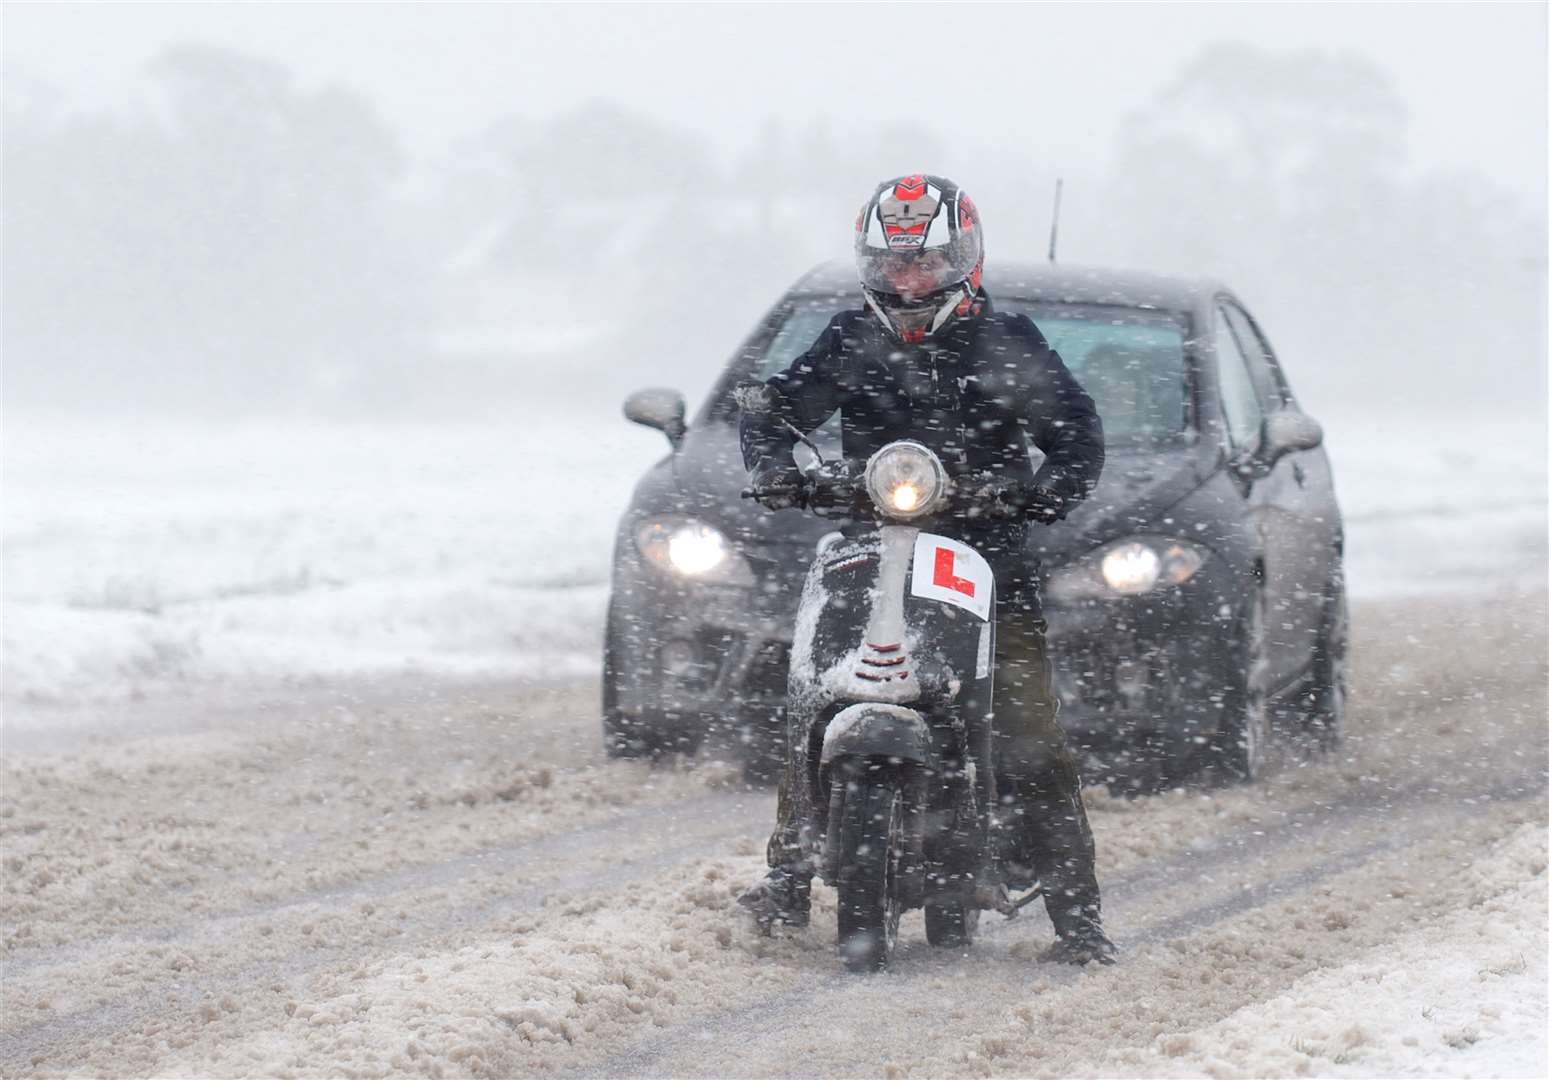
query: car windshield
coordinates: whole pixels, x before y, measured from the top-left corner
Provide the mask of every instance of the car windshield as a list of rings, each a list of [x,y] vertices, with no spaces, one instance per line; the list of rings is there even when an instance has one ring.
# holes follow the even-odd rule
[[[837,313],[855,308],[855,298],[845,295],[805,298],[796,302],[787,312],[759,360],[757,379],[765,380],[786,367],[809,348]]]
[[[1185,346],[1187,334],[1181,314],[1118,305],[1056,305],[1007,300],[997,302],[1001,309],[1029,315],[1058,352],[1074,376],[1092,396],[1103,421],[1106,441],[1111,445],[1155,444],[1183,433],[1188,423],[1188,374]],[[855,307],[853,296],[801,298],[776,315],[768,342],[757,358],[756,376],[763,380],[783,369],[809,348],[837,312]]]
[[[1110,305],[1073,307],[1007,302],[1002,307],[1030,316],[1082,386],[1093,398],[1103,423],[1105,439],[1109,444],[1144,444],[1165,441],[1183,433],[1188,421],[1188,378],[1185,348],[1186,330],[1180,317],[1168,312]]]

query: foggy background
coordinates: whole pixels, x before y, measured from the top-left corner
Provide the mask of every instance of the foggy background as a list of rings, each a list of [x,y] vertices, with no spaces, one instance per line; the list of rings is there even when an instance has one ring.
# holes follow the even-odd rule
[[[364,6],[7,5],[5,16],[5,403],[9,420],[56,412],[216,415],[500,414],[535,394],[611,401],[642,382],[699,390],[781,288],[820,259],[847,256],[853,213],[878,178],[925,169],[956,178],[985,213],[989,256],[1043,256],[1054,178],[1066,177],[1062,261],[1221,277],[1263,320],[1311,410],[1357,395],[1374,405],[1542,408],[1544,393],[1545,10],[1541,5],[1028,7]]]
[[[1045,255],[1054,179],[1065,178],[1061,262],[1215,276],[1232,285],[1267,329],[1307,410],[1324,423],[1348,523],[1355,595],[1545,581],[1546,10],[1542,5],[748,6],[640,5],[13,5],[4,5],[4,279],[5,691],[8,699],[130,692],[168,680],[372,671],[595,671],[614,525],[637,476],[666,449],[659,435],[621,420],[622,395],[645,384],[682,388],[692,408],[743,336],[789,283],[820,260],[848,257],[854,213],[878,179],[921,170],[953,176],[973,194],[985,220],[988,260]]]

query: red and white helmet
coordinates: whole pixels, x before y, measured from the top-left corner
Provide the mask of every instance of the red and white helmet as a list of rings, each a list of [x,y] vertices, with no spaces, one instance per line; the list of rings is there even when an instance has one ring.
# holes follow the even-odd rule
[[[882,182],[863,208],[856,224],[856,252],[859,275],[867,304],[889,330],[905,343],[922,343],[956,318],[970,313],[979,289],[983,262],[982,228],[975,203],[951,180],[930,175],[913,175]]]

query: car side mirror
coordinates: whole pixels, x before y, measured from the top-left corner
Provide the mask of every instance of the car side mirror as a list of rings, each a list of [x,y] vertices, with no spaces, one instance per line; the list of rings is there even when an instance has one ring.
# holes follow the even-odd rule
[[[1272,465],[1287,453],[1313,449],[1321,445],[1323,438],[1323,429],[1317,421],[1293,406],[1272,412],[1265,420],[1263,438],[1261,444],[1261,456],[1267,465]]]
[[[623,412],[628,420],[649,427],[661,430],[675,449],[680,444],[686,432],[686,411],[684,397],[675,390],[663,388],[646,388],[630,394],[624,403]]]

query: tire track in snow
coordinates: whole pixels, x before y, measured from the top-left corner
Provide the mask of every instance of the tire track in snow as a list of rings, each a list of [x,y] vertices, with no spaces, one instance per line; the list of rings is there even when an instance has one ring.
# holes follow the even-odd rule
[[[1111,925],[1123,925],[1133,907],[1155,896],[1156,887],[1185,876],[1181,887],[1197,893],[1200,880],[1209,883],[1211,872],[1294,848],[1311,847],[1318,853],[1317,861],[1290,872],[1241,887],[1225,882],[1224,894],[1152,921],[1130,934],[1115,934],[1122,950],[1185,938],[1243,914],[1304,891],[1325,880],[1357,868],[1372,859],[1416,845],[1468,815],[1474,802],[1515,802],[1542,797],[1546,790],[1544,771],[1534,768],[1483,790],[1460,791],[1455,800],[1428,808],[1435,816],[1418,831],[1381,835],[1330,853],[1330,842],[1348,838],[1355,825],[1380,825],[1386,813],[1433,798],[1438,792],[1432,779],[1417,780],[1378,799],[1369,792],[1290,812],[1282,823],[1266,829],[1250,826],[1226,835],[1205,852],[1185,852],[1104,882],[1104,899]],[[696,1049],[708,1043],[747,1045],[790,1026],[796,1015],[812,1016],[832,1011],[837,1000],[873,989],[876,979],[838,971],[819,980],[721,1013],[569,1074],[578,1078],[667,1075],[682,1071]],[[981,929],[976,945],[1011,935],[1027,923],[1020,919],[995,922]],[[899,956],[903,962],[942,954],[931,947],[911,943]],[[930,973],[895,969],[886,976],[889,991],[903,991],[898,983]],[[1065,968],[1043,978],[1062,985],[1081,978],[1080,970]]]
[[[1413,636],[1404,638],[1403,631],[1415,632],[1411,625],[1396,626],[1376,644],[1374,664],[1364,652],[1361,659],[1376,675],[1376,679],[1360,681],[1363,687],[1370,685],[1376,692],[1374,696],[1357,698],[1358,712],[1367,712],[1371,733],[1359,726],[1353,739],[1350,754],[1304,774],[1287,774],[1292,780],[1273,779],[1261,789],[1247,789],[1222,801],[1222,805],[1234,804],[1239,808],[1255,804],[1258,816],[1272,823],[1267,825],[1255,824],[1229,830],[1222,828],[1228,822],[1200,805],[1197,826],[1199,834],[1212,833],[1217,837],[1234,836],[1233,846],[1217,843],[1213,857],[1210,849],[1187,858],[1179,856],[1160,859],[1148,854],[1147,849],[1155,850],[1158,836],[1162,837],[1164,850],[1176,847],[1166,842],[1170,834],[1175,841],[1178,827],[1193,828],[1189,821],[1193,814],[1179,814],[1180,806],[1167,804],[1165,800],[1139,800],[1131,812],[1115,808],[1114,813],[1134,813],[1133,825],[1143,842],[1133,845],[1120,844],[1121,851],[1127,847],[1133,858],[1145,860],[1158,892],[1143,895],[1156,910],[1173,912],[1173,918],[1200,908],[1199,894],[1202,889],[1215,891],[1222,903],[1248,904],[1243,911],[1251,911],[1285,897],[1281,895],[1253,897],[1251,904],[1235,891],[1242,884],[1204,880],[1222,870],[1240,866],[1245,872],[1236,877],[1263,876],[1270,867],[1258,864],[1277,851],[1292,851],[1286,865],[1301,860],[1315,860],[1325,857],[1319,849],[1325,847],[1336,856],[1341,849],[1338,845],[1325,845],[1320,829],[1337,832],[1356,824],[1354,806],[1370,803],[1359,817],[1370,825],[1374,816],[1430,799],[1437,804],[1458,804],[1490,794],[1490,784],[1484,778],[1498,779],[1497,769],[1502,766],[1515,771],[1522,790],[1507,790],[1506,794],[1516,797],[1542,791],[1542,770],[1523,770],[1543,755],[1534,752],[1534,745],[1525,744],[1519,736],[1526,731],[1538,732],[1543,712],[1541,662],[1532,660],[1533,652],[1512,641],[1510,651],[1496,658],[1479,638],[1478,625],[1470,624],[1467,628],[1475,646],[1470,655],[1457,657],[1455,649],[1431,650],[1431,656],[1415,647],[1420,644]],[[158,1000],[156,1009],[147,1008],[135,1014],[129,1022],[134,1026],[105,1030],[102,1023],[92,1023],[84,1037],[99,1039],[93,1044],[68,1046],[60,1060],[41,1061],[35,1068],[52,1070],[73,1068],[69,1061],[97,1063],[77,1067],[113,1071],[112,1061],[123,1063],[132,1060],[116,1053],[123,1040],[141,1040],[140,1068],[155,1072],[155,1062],[164,1061],[167,1050],[165,1041],[159,1054],[143,1047],[147,1039],[172,1039],[172,1046],[179,1046],[198,1029],[199,1017],[185,1008],[181,998],[170,995]],[[865,987],[890,989],[913,982],[929,981],[921,978],[935,973],[937,980],[965,967],[960,956],[935,953],[920,946],[910,946],[905,955],[910,971],[901,972],[902,978],[860,983],[846,976],[833,981],[849,989],[851,995],[865,992]],[[331,946],[329,952],[313,963],[300,965],[297,970],[303,975],[320,967],[328,978],[346,979],[350,976],[348,960],[364,951],[388,957],[397,951],[395,941],[366,942],[346,951]],[[1003,924],[986,935],[986,958],[992,966],[992,973],[1022,980],[1025,972],[1036,970],[1039,982],[1049,982],[1048,968],[1035,969],[1024,961],[1013,964],[993,948],[996,937],[1011,938],[1020,927],[1005,928]],[[714,836],[705,836],[700,839],[683,843],[673,852],[658,852],[658,867],[676,865],[673,860],[680,857],[691,865],[696,854],[702,856],[714,853]],[[1120,902],[1124,883],[1136,874],[1116,875],[1107,882],[1110,899],[1117,917],[1116,928],[1123,931],[1122,920],[1127,918],[1125,904]],[[243,970],[223,972],[217,977],[195,981],[191,984],[206,992],[202,1001],[224,988],[241,989],[230,982],[243,974]],[[294,1037],[295,1031],[280,1033],[266,1017],[260,1017],[244,1030],[258,1036],[287,1040]],[[717,1018],[738,1010],[728,1010],[708,1017],[690,1015],[675,1023],[672,1031],[703,1030]],[[302,938],[291,941],[270,943],[276,952],[289,948],[294,955],[317,956],[311,947],[316,943]],[[454,895],[423,898],[439,907],[418,907],[413,917],[421,922],[426,920],[421,911],[432,917],[451,901],[467,898]],[[309,1067],[326,1072],[338,1072],[346,1057],[313,1058]],[[1479,689],[1470,689],[1469,677],[1477,678],[1477,672],[1471,673],[1469,663],[1477,667],[1484,663],[1493,674],[1491,682],[1478,684]],[[1140,927],[1136,933],[1121,934],[1121,944],[1132,946],[1148,940],[1155,927]],[[485,931],[473,944],[481,947],[484,941],[495,941],[504,931],[498,923],[476,928]],[[1411,781],[1407,788],[1390,789],[1377,785],[1378,776],[1389,776],[1397,780],[1419,777],[1424,779]],[[767,816],[753,812],[749,834],[760,836],[767,825]],[[1145,835],[1158,816],[1169,824],[1172,834],[1158,833],[1147,839]],[[610,1047],[593,1041],[584,1048],[579,1045],[575,1048],[590,1056],[600,1057]],[[1436,828],[1446,828],[1462,810],[1455,805],[1448,811],[1453,817],[1432,822],[1430,835],[1434,836]],[[1117,830],[1117,840],[1131,828],[1121,818],[1110,818],[1109,826]],[[786,1019],[801,1023],[807,1015],[802,1009],[792,1007],[784,1014]],[[490,903],[463,905],[473,911],[472,922],[491,916],[480,914],[478,909],[490,909]],[[1318,871],[1314,864],[1276,876],[1282,879]],[[831,1008],[842,1000],[838,995],[816,998],[823,1007]],[[1011,947],[1012,956],[1019,956],[1030,942],[1018,940]],[[611,1046],[616,1049],[640,1032],[632,1034],[621,1033]],[[818,980],[808,979],[804,996],[811,997],[813,987],[825,985]],[[601,878],[600,889],[624,887],[630,882],[621,878],[619,884],[609,885]],[[456,1069],[451,1059],[436,1059],[428,1063]],[[1315,888],[1317,881],[1305,879],[1296,886],[1303,890]],[[613,902],[595,895],[588,899],[591,906]],[[1172,940],[1198,932],[1182,926]],[[493,891],[488,886],[501,884],[491,876],[484,883],[486,896]],[[1361,785],[1359,792],[1340,787],[1339,783],[1357,783]],[[429,949],[444,951],[445,941],[428,943]],[[1298,831],[1297,844],[1284,835],[1289,829]],[[632,906],[627,896],[620,900],[621,910],[630,910]],[[75,1015],[94,1018],[99,1012],[87,1009]],[[19,1063],[3,1071],[31,1071]],[[624,1053],[642,1053],[660,1041]],[[1339,797],[1329,799],[1325,794],[1331,789],[1339,790]],[[1457,626],[1444,627],[1451,641]],[[1512,665],[1524,664],[1532,670],[1515,671]],[[1418,608],[1420,615],[1430,616],[1430,607]],[[1532,677],[1531,685],[1519,681],[1524,674]],[[641,878],[654,872],[656,868],[643,868]],[[339,993],[336,986],[323,991],[324,995]],[[824,961],[832,957],[831,948],[824,948]],[[1060,972],[1060,979],[1072,978],[1074,973]],[[544,924],[551,927],[558,925],[553,919],[545,919]],[[351,913],[335,912],[335,917],[349,918]],[[1341,811],[1352,814],[1351,819],[1340,819]],[[1535,623],[1530,619],[1525,625],[1531,633]],[[988,989],[992,991],[1007,989],[992,984]],[[1277,847],[1270,841],[1277,836],[1282,838]],[[10,1062],[8,1043],[2,1051]],[[682,804],[674,803],[662,809],[679,808]],[[1424,882],[1404,882],[1423,888]],[[565,859],[570,853],[562,850],[558,855]],[[800,1060],[796,1058],[782,1058],[775,1062]],[[1211,856],[1218,860],[1215,864],[1206,863]],[[1431,809],[1432,818],[1443,811]],[[538,938],[554,931],[539,931]],[[236,1033],[225,1032],[220,1037],[227,1038]],[[627,843],[637,839],[631,836],[623,838]],[[740,996],[734,992],[729,996],[734,1001]],[[437,996],[436,1001],[456,1000]],[[1300,809],[1286,809],[1293,803]],[[1352,838],[1336,835],[1335,840]],[[332,966],[337,959],[343,967]],[[641,928],[650,933],[651,925]],[[1412,856],[1418,863],[1422,855]],[[266,989],[249,985],[247,989]],[[408,899],[399,893],[400,902]],[[1190,889],[1193,895],[1181,895]],[[497,1038],[503,1039],[506,1033],[500,1033]],[[1157,904],[1159,897],[1167,902]],[[167,1008],[160,1008],[164,999]],[[587,1066],[577,1066],[583,1072]],[[1489,623],[1486,630],[1497,624]],[[1300,775],[1307,780],[1294,779]],[[519,892],[523,883],[517,882]]]
[[[187,926],[165,935],[125,934],[80,947],[82,953],[121,951],[136,944],[161,944],[195,937],[229,939],[261,919],[320,905],[332,908],[456,885],[467,886],[477,877],[489,881],[560,856],[569,870],[552,879],[486,900],[431,909],[393,942],[401,947],[512,915],[541,911],[554,896],[614,890],[660,873],[740,836],[764,837],[771,814],[767,798],[749,798],[745,793],[726,793],[654,807],[612,821],[407,870],[352,885],[321,890]],[[0,1070],[9,1075],[30,1065],[32,1058],[60,1044],[102,1036],[171,1006],[187,1009],[244,987],[296,978],[324,965],[342,964],[368,951],[364,944],[353,947],[294,954],[281,961],[244,966],[232,974],[182,980],[159,996],[74,1012],[0,1035]],[[6,964],[0,971],[8,988],[19,975],[80,960],[79,955],[56,960],[53,954],[24,965]],[[663,822],[686,827],[652,834],[646,827]],[[574,865],[589,857],[593,865],[580,871]]]
[[[614,890],[710,852],[738,833],[761,839],[769,817],[768,799],[727,792],[650,807],[601,823],[415,868],[342,887],[326,888],[183,928],[175,935],[123,935],[93,944],[109,951],[141,942],[238,935],[256,919],[320,905],[336,910],[349,904],[500,877],[551,858],[565,859],[573,871],[552,881],[511,892],[498,899],[432,909],[433,917],[417,916],[410,933],[394,939],[394,947],[427,941],[453,930],[540,909],[548,896]],[[1519,798],[1542,787],[1543,774],[1536,770],[1487,791],[1428,775],[1397,788],[1367,784],[1342,796],[1280,809],[1266,804],[1264,811],[1281,819],[1270,826],[1258,821],[1219,834],[1200,833],[1210,846],[1153,861],[1104,883],[1111,909],[1121,917],[1126,903],[1172,883],[1195,891],[1217,871],[1292,848],[1322,848],[1323,835],[1445,793],[1458,803],[1468,799]],[[156,999],[75,1012],[0,1037],[0,1061],[19,1066],[52,1047],[110,1034],[164,1007],[192,1010],[223,993],[304,975],[320,967],[343,964],[382,943],[366,943],[351,948],[295,953],[285,962],[259,964],[211,977],[180,981],[176,990]],[[601,1065],[602,1074],[645,1071],[678,1046],[707,1038],[738,1037],[747,1018],[774,1006],[780,1016],[810,1004],[816,995],[855,987],[854,978],[838,976],[799,992],[739,1009],[667,1037],[658,1049],[628,1052],[614,1066]],[[575,871],[575,862],[588,856],[608,864],[643,835],[660,840],[649,828],[652,822],[676,823],[686,819],[691,834],[702,821],[717,824],[630,864]],[[1277,897],[1273,883],[1221,901],[1238,905],[1220,917],[1266,903]],[[1303,889],[1344,867],[1300,872],[1289,877]],[[1015,933],[1025,921],[1014,927],[998,922],[986,928],[981,940]],[[1176,918],[1187,921],[1214,910],[1209,903]],[[1433,713],[1447,707],[1426,701],[1417,712]],[[43,966],[35,963],[8,971],[12,976]],[[1362,859],[1384,849],[1380,843],[1359,855]],[[1150,938],[1143,934],[1122,943],[1139,945]]]
[[[149,944],[188,944],[235,938],[265,918],[317,908],[334,911],[365,902],[407,897],[419,892],[497,879],[523,869],[562,859],[571,872],[542,883],[517,889],[497,899],[430,909],[431,915],[417,915],[408,933],[392,938],[396,949],[514,914],[540,911],[550,896],[612,891],[724,847],[739,834],[761,840],[770,818],[769,798],[733,791],[639,809],[604,822],[401,871],[344,886],[324,888],[168,929],[122,934],[4,966],[8,980]],[[287,961],[252,965],[208,977],[184,978],[152,1003],[145,998],[68,1013],[0,1036],[0,1062],[19,1064],[59,1046],[109,1034],[166,1007],[189,1010],[241,988],[293,979],[325,966],[342,964],[383,945],[379,942],[292,954]],[[1374,798],[1370,793],[1286,810],[1282,823],[1265,831],[1254,823],[1217,836],[1208,850],[1175,856],[1113,882],[1109,889],[1122,889],[1129,876],[1145,884],[1185,873],[1198,874],[1234,861],[1249,848],[1258,853],[1289,842],[1308,826],[1360,800]],[[642,837],[657,841],[673,836],[652,831],[652,825],[686,823],[683,842],[658,846],[647,855],[637,850]],[[619,852],[629,852],[630,863],[618,866]],[[589,858],[593,866],[578,869]]]
[[[216,916],[150,929],[116,934],[69,948],[40,950],[35,956],[20,955],[0,962],[0,970],[8,979],[41,968],[66,965],[94,952],[112,951],[139,944],[176,944],[215,927],[234,927],[253,920],[315,905],[339,906],[468,882],[471,875],[500,876],[552,857],[576,858],[619,850],[620,841],[653,824],[701,814],[711,820],[739,822],[721,832],[736,832],[745,817],[750,824],[755,816],[746,795],[727,793],[644,808],[609,820],[511,845],[500,846],[343,885],[305,891],[283,899],[253,905]],[[540,894],[574,890],[571,878],[588,877],[584,874],[558,878],[528,891]],[[758,815],[769,815],[763,799],[758,801]]]
[[[182,944],[195,948],[214,940],[236,939],[260,920],[288,913],[306,914],[315,907],[336,913],[353,904],[396,898],[401,901],[419,892],[497,879],[525,868],[562,860],[572,871],[555,879],[507,893],[501,898],[452,907],[431,907],[432,917],[416,915],[411,932],[391,939],[395,949],[431,940],[448,932],[515,914],[541,910],[550,896],[615,890],[726,846],[738,833],[761,840],[770,818],[769,797],[736,792],[709,795],[638,809],[607,821],[404,870],[344,886],[324,888],[170,928],[125,933],[7,965],[8,979],[66,967],[94,955],[124,954],[136,946]],[[257,964],[211,976],[180,979],[156,1004],[192,1011],[225,993],[294,978],[326,966],[341,965],[386,943],[362,942],[350,947],[294,952],[288,962]],[[77,1010],[0,1036],[0,1061],[27,1060],[60,1045],[98,1037],[143,1019],[154,1007],[139,998],[120,1004]],[[1196,872],[1229,860],[1246,846],[1265,847],[1257,826],[1246,826],[1220,835],[1209,853],[1175,857],[1141,875],[1149,880],[1185,871]],[[688,822],[689,840],[659,848],[641,861],[630,848],[642,835],[661,840],[653,824]],[[1276,831],[1287,834],[1344,802],[1273,811],[1288,818]],[[602,868],[580,870],[577,865],[589,859]],[[616,866],[621,850],[631,860],[628,866]]]

